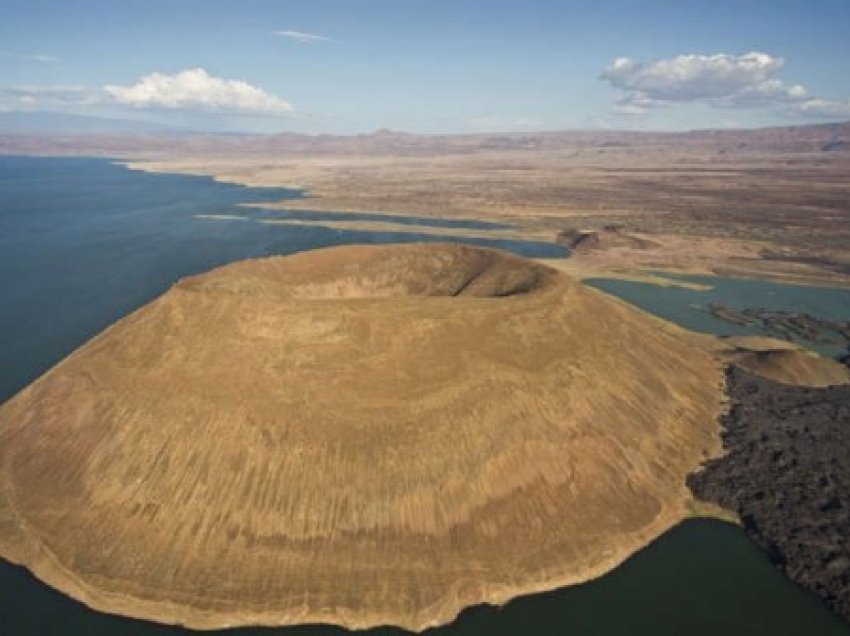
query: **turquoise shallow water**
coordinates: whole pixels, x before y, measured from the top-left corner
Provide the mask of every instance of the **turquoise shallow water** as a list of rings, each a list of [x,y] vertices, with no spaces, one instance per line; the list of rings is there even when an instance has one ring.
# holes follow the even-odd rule
[[[257,223],[200,221],[196,214],[244,214],[237,204],[299,197],[299,192],[277,189],[248,189],[203,178],[133,172],[101,159],[0,157],[0,401],[4,400],[111,323],[164,291],[178,278],[241,258],[285,253],[341,243],[434,240],[414,233],[339,232],[317,227],[268,226]],[[608,575],[584,585],[518,600],[501,609],[471,608],[456,623],[431,633],[465,635],[571,635],[640,636],[687,635],[769,636],[850,635],[850,627],[833,617],[817,599],[786,581],[736,527],[714,521],[690,521],[679,526]],[[100,614],[55,592],[18,567],[0,561],[0,636],[184,635],[186,630]],[[564,255],[562,248],[544,243],[482,240],[487,244],[534,256]],[[323,626],[301,628],[240,630],[227,633],[291,636],[343,635],[345,631]],[[397,630],[383,629],[369,634],[399,634]]]
[[[710,303],[719,303],[737,310],[752,308],[802,312],[822,319],[850,321],[850,290],[827,287],[806,286],[769,282],[761,280],[702,276],[671,276],[663,274],[669,278],[711,286],[710,290],[702,291],[673,286],[661,286],[649,283],[600,278],[585,280],[587,284],[614,295],[658,316],[691,330],[723,335],[770,335],[756,326],[740,326],[714,317],[709,311]],[[815,342],[799,340],[800,344],[823,355],[834,356],[845,351],[843,342]]]

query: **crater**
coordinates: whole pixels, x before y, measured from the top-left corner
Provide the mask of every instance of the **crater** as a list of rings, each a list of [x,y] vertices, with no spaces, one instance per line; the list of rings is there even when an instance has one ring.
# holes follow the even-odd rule
[[[218,269],[215,278],[204,276],[187,279],[179,284],[182,288],[197,291],[237,293],[311,299],[394,298],[409,296],[500,298],[537,292],[550,286],[555,280],[551,269],[501,251],[453,244],[427,244],[384,248],[350,247],[341,252],[334,250],[304,253],[284,259],[274,258],[253,260],[249,273],[242,264]]]
[[[95,337],[0,408],[0,556],[29,567],[43,581],[99,610],[198,628],[331,622],[354,629],[387,624],[418,630],[450,621],[467,605],[504,602],[519,595],[584,581],[602,574],[688,515],[692,499],[684,477],[720,451],[717,419],[722,406],[723,369],[702,340],[534,262],[488,249],[442,245],[344,247],[237,263],[188,279]]]

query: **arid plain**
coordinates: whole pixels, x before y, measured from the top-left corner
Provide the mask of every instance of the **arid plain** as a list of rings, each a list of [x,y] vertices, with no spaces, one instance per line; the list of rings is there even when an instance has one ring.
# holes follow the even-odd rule
[[[241,184],[302,188],[307,198],[282,202],[278,208],[493,220],[516,226],[502,235],[575,243],[575,230],[603,231],[599,239],[582,245],[565,265],[574,274],[598,273],[621,274],[638,269],[666,269],[847,285],[850,279],[850,123],[754,130],[699,131],[690,133],[572,132],[530,134],[425,136],[386,131],[350,137],[287,135],[230,137],[197,135],[163,136],[0,137],[0,151],[10,153],[77,154],[102,155],[127,159],[132,167],[145,170],[207,175]],[[320,222],[331,226],[379,230],[393,227],[341,216]],[[435,232],[433,228],[412,226],[416,232]]]

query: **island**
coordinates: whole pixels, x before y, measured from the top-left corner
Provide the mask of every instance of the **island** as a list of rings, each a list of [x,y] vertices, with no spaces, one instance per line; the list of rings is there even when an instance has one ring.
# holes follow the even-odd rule
[[[99,610],[198,628],[329,623],[355,628],[389,624],[417,631],[451,621],[464,607],[482,603],[501,604],[517,596],[581,582],[601,575],[683,519],[701,511],[685,480],[722,451],[719,419],[724,410],[724,364],[712,338],[686,332],[537,262],[488,249],[442,243],[385,246],[346,246],[236,263],[178,281],[168,292],[112,325],[0,407],[0,556],[25,566],[46,583]]]

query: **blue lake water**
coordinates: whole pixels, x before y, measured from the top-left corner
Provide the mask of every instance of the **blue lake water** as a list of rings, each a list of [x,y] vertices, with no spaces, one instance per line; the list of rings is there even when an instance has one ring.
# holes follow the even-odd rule
[[[0,157],[0,286],[4,291],[0,320],[0,403],[109,324],[165,291],[177,279],[237,260],[336,245],[358,243],[434,242],[460,239],[402,232],[343,231],[317,226],[279,226],[256,223],[202,220],[195,215],[246,214],[237,204],[266,202],[302,196],[298,191],[275,188],[250,188],[217,182],[205,177],[151,174],[129,170],[105,159]],[[550,243],[479,238],[462,241],[509,250],[525,256],[559,257],[567,254],[563,247]]]
[[[205,221],[194,217],[199,214],[245,214],[237,205],[300,197],[300,192],[278,189],[252,189],[219,183],[207,178],[133,172],[103,159],[0,157],[0,401],[3,401],[112,322],[166,290],[177,279],[241,258],[288,253],[327,245],[449,239],[411,233],[344,232],[317,227],[273,226],[258,223]],[[850,636],[850,627],[836,618],[814,597],[786,581],[736,527],[714,521],[686,521],[602,579],[583,585],[517,600],[500,609],[475,607],[463,613],[456,623],[430,632],[439,635],[575,635],[804,636]],[[0,636],[167,635],[188,634],[187,630],[96,613],[41,584],[23,569],[0,561]],[[564,256],[562,248],[545,243],[458,239],[512,250],[530,256]],[[345,631],[321,625],[301,628],[233,630],[226,633],[292,636],[344,635]],[[368,634],[400,634],[399,630],[381,629]]]

